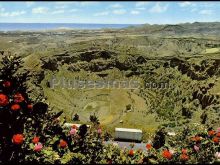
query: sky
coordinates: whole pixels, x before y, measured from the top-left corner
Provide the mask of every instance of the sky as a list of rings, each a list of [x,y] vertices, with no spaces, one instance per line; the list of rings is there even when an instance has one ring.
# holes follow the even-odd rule
[[[146,23],[153,24],[173,24],[191,22],[220,22],[220,2],[211,2],[205,1],[201,2],[191,1],[189,2],[185,1],[165,2],[155,1],[149,2],[139,1],[107,1],[103,2],[97,1],[90,2],[82,1],[77,2],[65,1],[67,2],[59,1],[48,2],[42,1],[35,2],[31,1],[26,1],[14,2],[10,1],[6,2],[0,1],[0,23],[10,23],[8,22],[16,23],[53,23],[92,23],[115,24],[142,24]]]

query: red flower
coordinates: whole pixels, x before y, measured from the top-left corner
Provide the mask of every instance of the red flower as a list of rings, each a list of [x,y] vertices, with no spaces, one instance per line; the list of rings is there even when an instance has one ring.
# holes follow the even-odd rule
[[[67,143],[65,140],[60,140],[60,142],[59,146],[62,148],[66,148],[68,144]]]
[[[14,104],[11,106],[11,110],[16,111],[20,109],[21,108],[19,104]]]
[[[9,103],[8,98],[6,95],[2,94],[0,94],[0,106],[5,106]]]
[[[28,104],[27,107],[28,109],[32,109],[33,107],[33,105],[32,104]]]
[[[189,156],[185,154],[181,154],[180,157],[181,160],[186,161],[189,159]]]
[[[218,137],[220,137],[220,132],[219,132],[215,135]]]
[[[162,153],[162,155],[164,158],[171,159],[172,157],[172,155],[169,150],[164,150]]]
[[[23,98],[22,94],[18,93],[14,95],[14,102],[19,103],[24,101],[24,96]]]
[[[152,148],[152,145],[148,143],[147,145],[146,143],[146,147],[148,150]]]
[[[187,154],[187,149],[182,149],[182,153],[185,154]]]
[[[195,137],[197,142],[200,142],[201,141],[201,137],[197,136]]]
[[[33,143],[36,144],[38,143],[40,138],[35,136],[32,140]]]
[[[24,136],[21,134],[17,134],[13,136],[12,141],[13,143],[18,145],[23,143],[24,139]]]
[[[193,137],[192,136],[192,141],[199,142],[201,141],[201,137],[197,136]]]
[[[75,125],[72,125],[73,130],[74,129],[76,129],[79,128]]]
[[[4,83],[3,81],[3,86],[6,87],[10,87],[11,86],[11,82],[9,81],[5,81]]]
[[[218,137],[214,137],[213,140],[214,143],[219,143],[219,138]]]
[[[129,150],[129,156],[133,156],[134,155],[134,151],[132,150],[133,149]]]
[[[210,130],[209,132],[208,130],[208,135],[210,136],[214,136],[215,135],[215,131],[214,130]]]

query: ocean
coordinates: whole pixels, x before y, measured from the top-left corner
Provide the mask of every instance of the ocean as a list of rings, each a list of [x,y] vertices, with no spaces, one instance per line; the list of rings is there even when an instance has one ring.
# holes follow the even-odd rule
[[[80,23],[0,23],[0,31],[13,31],[22,30],[20,31],[27,30],[49,30],[62,28],[79,29],[94,29],[111,28],[117,28],[117,29],[121,28],[125,28],[131,26],[137,26],[137,24],[104,24]]]

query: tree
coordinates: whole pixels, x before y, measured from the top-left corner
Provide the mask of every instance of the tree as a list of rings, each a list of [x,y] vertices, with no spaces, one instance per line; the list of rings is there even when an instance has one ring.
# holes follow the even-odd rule
[[[54,123],[55,119],[59,117],[59,113],[55,113],[49,112],[48,105],[43,102],[35,102],[31,99],[29,97],[27,90],[26,82],[29,76],[29,72],[27,70],[23,70],[23,72],[20,70],[22,62],[21,57],[15,56],[3,56],[2,61],[2,66],[0,76],[0,163],[13,162],[19,163],[24,162],[27,155],[31,153],[30,148],[26,142],[39,135],[41,143],[48,141],[52,136],[57,135],[63,138],[67,137],[63,133],[62,126],[58,123]]]
[[[73,119],[73,121],[79,121],[79,115],[76,113],[75,112]]]
[[[166,136],[165,128],[162,128],[157,131],[153,140],[153,147],[157,149],[158,149],[164,146],[165,142],[165,134]]]
[[[92,115],[90,115],[90,121],[95,124],[99,124],[99,120],[97,116],[96,117],[95,113]]]

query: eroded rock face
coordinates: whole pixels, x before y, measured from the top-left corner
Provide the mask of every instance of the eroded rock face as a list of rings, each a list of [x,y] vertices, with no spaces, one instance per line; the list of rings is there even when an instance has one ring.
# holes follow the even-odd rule
[[[188,61],[180,59],[175,57],[170,60],[170,66],[172,67],[176,67],[177,65],[179,72],[180,70],[182,74],[185,74],[191,78],[191,79],[196,80],[204,80],[215,75],[219,75],[220,73],[219,67],[220,65],[220,60],[214,60],[214,62],[210,61],[210,63],[204,63],[204,61],[201,62],[201,65],[190,64]]]
[[[68,70],[73,71],[78,71],[83,70],[87,71],[98,72],[114,68],[118,68],[120,70],[126,70],[130,69],[134,71],[138,69],[134,66],[136,65],[147,61],[143,58],[145,57],[140,56],[137,58],[133,57],[129,57],[123,61],[119,61],[116,55],[118,55],[116,53],[104,50],[103,51],[91,50],[93,51],[88,51],[86,52],[73,54],[71,55],[67,52],[56,55],[53,56],[48,58],[49,57],[43,58],[41,59],[42,63],[42,64],[41,68],[53,71],[58,71],[58,68],[60,65],[67,64],[69,65]]]
[[[104,59],[109,59],[117,55],[115,54],[117,53],[106,51],[101,51],[93,50],[95,51],[90,51],[82,53],[79,55],[79,59],[82,61],[85,61],[90,62],[92,60],[101,58]]]
[[[209,106],[213,104],[213,103],[217,103],[217,100],[215,96],[213,95],[205,94],[200,91],[194,91],[192,95],[194,100],[197,99],[198,99],[201,105],[202,105],[202,109],[204,109]]]
[[[181,64],[185,62],[181,59],[175,57],[171,59],[170,62],[170,66],[173,67],[181,65]]]
[[[41,59],[42,63],[42,69],[47,69],[53,71],[58,71],[58,69],[59,65],[68,64],[70,65],[69,70],[74,71],[78,71],[81,69],[95,71],[99,71],[107,69],[112,66],[115,66],[111,63],[113,63],[113,61],[109,62],[108,60],[106,63],[106,60],[112,59],[116,57],[116,53],[108,51],[103,50],[103,51],[92,50],[92,51],[83,52],[83,53],[72,54],[68,54],[68,52],[63,53],[56,55],[53,56],[49,58],[43,58]]]
[[[139,64],[142,64],[147,62],[147,61],[143,56],[139,56],[136,58],[136,62]]]
[[[76,63],[71,64],[68,69],[68,70],[73,71],[80,71],[82,69],[86,71],[98,72],[110,69],[116,68],[122,71],[131,70],[135,72],[137,69],[137,67],[135,65],[137,64],[135,60],[136,59],[129,58],[124,61],[119,61],[119,60],[115,58],[113,59],[109,59],[105,60],[101,59],[92,60],[89,62],[85,61],[81,61]],[[132,76],[134,74],[133,72]]]
[[[42,60],[42,64],[41,68],[43,69],[47,69],[53,71],[58,71],[58,63],[57,59],[53,58],[48,58],[50,59]]]
[[[138,68],[138,64],[142,64],[147,63],[147,58],[140,55],[139,57],[130,56],[125,59],[121,61],[118,57],[116,53],[105,50],[90,50],[85,52],[77,52],[73,54],[69,54],[68,51],[54,56],[41,59],[42,61],[42,69],[47,69],[53,71],[58,71],[58,67],[65,64],[68,64],[68,70],[73,71],[78,71],[83,70],[87,71],[96,72],[104,71],[109,69],[116,68],[122,71],[128,71],[125,76],[139,75],[143,73],[137,72]],[[183,74],[185,74],[194,80],[204,80],[211,76],[219,74],[220,72],[219,68],[220,64],[220,60],[215,60],[212,62],[201,62],[201,64],[192,64],[185,59],[177,57],[173,57],[168,59],[170,63],[167,63],[167,67],[177,67],[179,71]],[[158,68],[160,65],[159,66],[154,68]]]
[[[78,58],[75,56],[61,56],[63,57],[58,57],[57,60],[58,61],[63,65],[64,64],[69,64],[74,63],[78,61]]]
[[[68,69],[72,71],[78,71],[82,69],[88,71],[97,72],[109,69],[112,67],[115,67],[116,63],[115,65],[114,61],[110,60],[94,60],[90,62],[87,62],[83,61],[76,63],[75,63],[71,65],[70,65]]]

